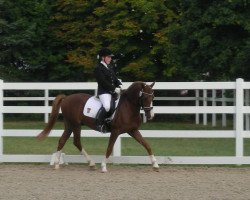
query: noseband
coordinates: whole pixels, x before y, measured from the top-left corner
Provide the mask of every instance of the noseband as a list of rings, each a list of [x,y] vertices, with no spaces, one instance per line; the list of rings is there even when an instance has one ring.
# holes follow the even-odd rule
[[[145,95],[152,96],[154,95],[153,91],[150,95],[150,93],[147,93],[142,90],[141,90],[139,94],[140,99],[140,103],[141,109],[145,111],[145,112],[148,111],[152,110],[154,108],[150,106],[151,107],[144,106],[143,100],[143,96]]]

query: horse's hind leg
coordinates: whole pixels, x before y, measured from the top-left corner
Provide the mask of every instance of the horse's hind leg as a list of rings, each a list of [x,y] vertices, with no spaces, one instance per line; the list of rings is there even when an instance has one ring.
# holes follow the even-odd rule
[[[73,131],[74,135],[74,144],[78,149],[80,152],[82,156],[83,154],[89,164],[89,168],[92,170],[95,170],[96,169],[95,164],[95,163],[90,157],[83,147],[82,147],[80,139],[82,138],[80,136],[81,132],[81,126],[80,126],[76,128],[75,127]]]
[[[63,133],[58,142],[57,153],[56,152],[55,163],[54,161],[55,165],[55,169],[59,169],[60,158],[61,156],[61,151],[64,146],[66,142],[70,136],[72,132],[71,130],[67,128],[68,129],[65,129]]]
[[[155,171],[159,171],[159,166],[155,157],[152,152],[152,150],[150,146],[142,136],[140,132],[137,130],[135,131],[127,133],[132,137],[146,149],[149,155],[151,162],[153,166],[153,168]]]

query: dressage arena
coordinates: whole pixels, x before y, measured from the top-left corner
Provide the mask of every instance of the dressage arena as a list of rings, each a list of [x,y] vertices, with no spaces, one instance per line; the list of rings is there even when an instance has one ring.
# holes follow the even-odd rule
[[[235,90],[236,101],[235,106],[186,106],[175,107],[169,106],[154,106],[155,111],[159,114],[184,113],[188,114],[219,113],[235,114],[236,127],[232,130],[201,130],[197,131],[193,130],[144,130],[144,137],[163,138],[230,138],[235,139],[235,154],[230,156],[226,155],[218,156],[194,156],[190,158],[187,156],[175,156],[174,159],[167,159],[163,154],[163,158],[160,163],[164,161],[165,165],[160,165],[160,172],[153,171],[151,165],[120,165],[108,164],[109,173],[101,173],[100,164],[97,164],[97,171],[89,171],[87,164],[71,164],[64,166],[59,170],[54,170],[52,166],[44,162],[41,156],[29,153],[28,155],[22,156],[18,156],[5,154],[2,143],[4,137],[35,137],[39,131],[34,129],[5,129],[0,119],[0,133],[0,156],[2,163],[0,163],[0,200],[45,200],[49,199],[68,200],[72,199],[77,200],[85,199],[90,200],[117,200],[121,199],[128,200],[165,200],[169,199],[188,200],[204,199],[221,200],[221,199],[230,200],[250,199],[250,158],[248,152],[244,152],[244,139],[250,138],[249,118],[245,117],[248,120],[244,121],[244,116],[250,113],[249,104],[244,104],[244,90],[250,90],[250,84],[243,84],[243,79],[237,79],[236,83],[203,83],[175,83],[163,85],[158,85],[158,89],[175,89],[177,84],[179,89],[200,90],[214,90],[218,89]],[[5,106],[1,111],[0,116],[6,113],[41,113],[48,114],[51,110],[49,103],[49,90],[58,89],[72,89],[84,87],[80,82],[78,87],[77,83],[54,84],[44,83],[40,84],[28,83],[22,84],[18,83],[19,89],[44,90],[45,100],[44,106]],[[122,157],[121,151],[121,139],[117,144],[112,156]],[[17,89],[17,85],[10,83],[4,83],[1,92],[4,90],[13,90]],[[84,130],[85,137],[102,137],[89,132]],[[62,130],[56,130],[51,136],[56,137],[61,137]],[[145,164],[143,160],[135,160],[134,164],[140,163]],[[28,163],[41,162],[44,164],[20,164],[24,162]],[[206,166],[206,164],[222,164],[219,166]],[[232,164],[247,164],[247,166],[238,166]],[[0,102],[3,102],[3,95],[0,95]],[[92,89],[97,87],[91,83]],[[169,165],[169,161],[175,165]],[[201,165],[191,165],[193,164],[203,164]],[[177,165],[181,163],[186,165]],[[9,164],[11,162],[17,164]]]
[[[31,200],[60,199],[74,199],[103,200],[120,199],[133,200],[148,199],[157,200],[178,199],[182,200],[193,199],[220,199],[245,200],[250,198],[250,167],[220,167],[178,166],[161,166],[160,172],[153,171],[149,165],[130,166],[122,165],[109,165],[109,173],[101,173],[99,164],[97,170],[93,171],[89,171],[87,165],[79,164],[72,164],[67,166],[63,166],[60,170],[55,170],[50,166],[46,164],[0,164],[0,200],[20,200],[24,199]]]

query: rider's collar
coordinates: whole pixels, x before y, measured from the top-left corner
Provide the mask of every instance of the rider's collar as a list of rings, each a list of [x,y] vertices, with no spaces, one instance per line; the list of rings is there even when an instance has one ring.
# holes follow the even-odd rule
[[[107,64],[103,61],[99,62],[102,64],[108,69],[108,68]]]

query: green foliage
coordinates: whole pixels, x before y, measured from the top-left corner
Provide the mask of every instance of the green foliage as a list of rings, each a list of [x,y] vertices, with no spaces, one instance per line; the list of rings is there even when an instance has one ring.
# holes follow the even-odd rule
[[[161,19],[166,18],[166,23],[172,20],[172,16],[167,16],[167,8],[162,1],[148,1],[144,0],[138,1],[118,1],[114,0],[106,1],[75,1],[61,0],[57,2],[57,11],[54,17],[56,28],[56,34],[63,42],[67,43],[68,48],[67,53],[67,58],[68,62],[81,66],[85,71],[91,74],[96,64],[95,59],[98,50],[103,46],[107,46],[111,48],[118,57],[119,61],[120,70],[123,76],[124,80],[134,80],[138,79],[145,80],[155,79],[156,75],[162,75],[161,67],[158,67],[158,59],[153,50],[154,42],[154,34],[161,26],[165,25]]]
[[[250,42],[249,38],[250,24],[249,2],[245,0],[209,1],[193,0],[189,1],[175,0],[166,1],[158,0],[125,0],[121,1],[113,0],[106,1],[102,0],[56,0],[52,1],[44,0],[0,0],[0,34],[0,78],[5,80],[40,81],[84,81],[93,80],[93,70],[97,62],[96,55],[100,48],[104,46],[111,48],[117,57],[120,74],[125,82],[138,80],[149,81],[155,80],[160,81],[231,80],[241,77],[249,81],[250,65]]]
[[[249,3],[246,1],[204,1],[194,0],[185,2],[181,1],[178,2],[178,7],[179,17],[178,24],[172,24],[169,28],[168,36],[171,41],[176,57],[168,57],[167,60],[176,64],[175,76],[180,77],[185,80],[231,80],[240,77],[249,79],[246,73],[250,71],[249,60],[249,27],[250,23],[249,12]]]
[[[51,21],[50,17],[51,13],[51,6],[50,1],[44,0],[43,1],[37,0],[0,0],[0,10],[1,14],[0,23],[1,34],[0,41],[0,78],[6,81],[53,81],[70,80],[72,73],[75,81],[80,73],[76,70],[72,72],[68,67],[64,61],[65,59],[65,51],[59,40],[55,38],[52,32]]]
[[[0,42],[1,48],[0,58],[1,64],[1,78],[5,78],[5,80],[29,80],[29,76],[25,75],[28,74],[33,75],[33,80],[37,74],[35,73],[37,69],[45,68],[45,59],[47,56],[46,52],[43,46],[46,44],[46,38],[47,36],[44,29],[47,29],[48,24],[48,20],[45,20],[49,17],[48,14],[47,5],[46,1],[41,2],[39,1],[26,1],[22,0],[12,1],[7,1],[3,0],[0,2],[1,10],[1,22],[0,20],[1,34]]]

